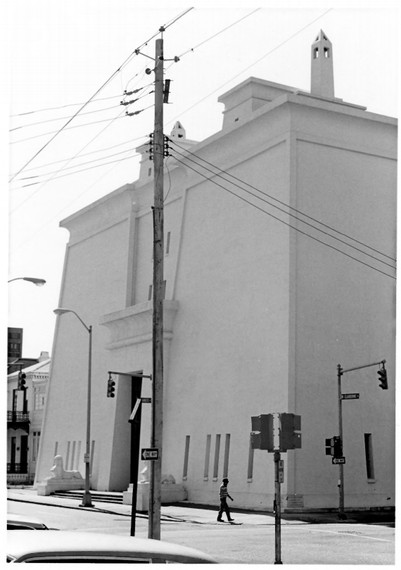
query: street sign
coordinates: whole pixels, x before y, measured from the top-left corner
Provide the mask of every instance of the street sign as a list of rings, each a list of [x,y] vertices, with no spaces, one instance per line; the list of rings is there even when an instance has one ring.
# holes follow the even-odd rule
[[[133,409],[128,421],[131,422],[133,422],[135,418],[137,412],[141,403],[141,399],[139,398],[138,398]]]
[[[159,450],[156,448],[145,448],[141,449],[141,459],[144,460],[158,460],[159,456]]]
[[[350,393],[346,394],[342,394],[341,398],[344,400],[355,399],[359,399],[360,395],[359,393]]]
[[[346,460],[345,461],[345,457],[332,457],[332,464],[345,464]]]
[[[151,403],[151,398],[146,397],[142,397],[141,399],[142,403]]]

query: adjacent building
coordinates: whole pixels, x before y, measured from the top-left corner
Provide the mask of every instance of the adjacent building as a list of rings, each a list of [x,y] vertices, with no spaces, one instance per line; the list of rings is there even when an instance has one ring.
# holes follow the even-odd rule
[[[20,363],[20,368],[7,376],[7,484],[32,483],[34,482],[42,426],[43,412],[45,407],[47,383],[49,378],[50,358],[48,352],[42,352],[32,365],[24,367]],[[23,373],[24,387],[20,390],[19,377]]]
[[[187,138],[183,124],[177,123],[170,135],[165,184],[165,243],[163,472],[185,486],[189,501],[215,505],[221,477],[228,475],[236,506],[258,509],[272,508],[274,492],[273,455],[250,447],[251,416],[289,411],[302,417],[302,448],[284,454],[283,508],[335,508],[338,504],[338,468],[325,453],[325,439],[338,434],[338,364],[347,369],[386,360],[389,389],[380,390],[375,365],[342,376],[342,392],[359,393],[360,398],[343,404],[345,508],[393,507],[395,488],[395,301],[397,121],[334,96],[333,46],[322,30],[311,47],[311,92],[251,77],[219,97],[224,107],[222,130],[200,143]],[[152,373],[152,237],[153,166],[147,145],[143,145],[139,180],[118,189],[60,222],[69,232],[59,306],[74,310],[93,331],[91,442],[91,483],[93,490],[126,490],[130,480],[130,417],[135,373]],[[88,334],[72,313],[59,316],[55,330],[52,365],[36,481],[48,476],[55,454],[62,454],[65,468],[84,471],[88,350]],[[142,405],[141,447],[150,447],[150,406]],[[111,370],[116,381],[116,398],[107,398],[107,381]],[[142,397],[151,396],[150,379],[142,379]]]

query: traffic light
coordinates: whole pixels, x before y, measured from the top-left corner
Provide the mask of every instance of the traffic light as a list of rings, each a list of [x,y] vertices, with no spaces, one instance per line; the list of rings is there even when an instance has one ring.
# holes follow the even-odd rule
[[[20,370],[18,377],[18,390],[24,390],[26,387],[26,374],[21,371]]]
[[[343,456],[343,450],[342,441],[340,437],[338,436],[334,436],[333,439],[333,455],[335,458],[339,458]]]
[[[326,455],[334,456],[333,455],[334,450],[333,445],[333,438],[326,438],[325,441],[325,451]]]
[[[115,382],[110,374],[109,377],[107,387],[107,397],[115,398]]]
[[[290,413],[281,413],[280,416],[281,423],[280,434],[280,451],[286,451],[289,449],[294,449],[301,448],[301,435],[300,431],[301,427],[301,416]]]
[[[342,457],[343,455],[343,451],[341,438],[339,436],[335,436],[333,437],[325,440],[326,455],[330,455],[336,458]]]
[[[388,389],[387,372],[383,364],[381,369],[379,369],[377,373],[379,377],[379,387],[386,390]]]
[[[273,414],[264,414],[257,416],[251,417],[252,432],[251,433],[251,445],[252,449],[259,449],[271,451],[274,451],[273,438]]]

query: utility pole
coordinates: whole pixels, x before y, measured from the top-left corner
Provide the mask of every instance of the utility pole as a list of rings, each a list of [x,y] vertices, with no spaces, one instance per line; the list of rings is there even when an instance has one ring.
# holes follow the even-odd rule
[[[163,309],[164,287],[164,193],[164,144],[163,121],[163,74],[164,70],[163,39],[156,39],[155,62],[155,115],[153,139],[154,173],[153,239],[153,302],[152,347],[153,377],[152,390],[152,420],[151,447],[158,449],[158,459],[150,462],[150,477],[148,537],[160,540],[161,496],[162,435],[163,427]],[[165,31],[162,26],[160,32]]]

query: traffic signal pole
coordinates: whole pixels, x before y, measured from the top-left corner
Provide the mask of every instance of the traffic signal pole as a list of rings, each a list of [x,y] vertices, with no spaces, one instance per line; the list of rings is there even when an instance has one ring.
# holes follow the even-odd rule
[[[342,407],[342,396],[341,379],[343,372],[341,365],[337,365],[338,391],[338,411],[339,433],[340,441],[342,447],[343,441],[343,430]],[[347,518],[344,512],[344,466],[341,462],[339,465],[339,481],[338,485],[339,491],[339,518],[343,519]]]
[[[163,108],[163,74],[164,70],[163,57],[163,38],[156,39],[155,64],[155,114],[153,139],[154,151],[154,195],[153,218],[153,303],[152,346],[153,379],[152,388],[152,415],[151,448],[158,448],[158,459],[150,462],[150,477],[148,537],[160,540],[161,496],[162,433],[163,427],[163,336],[164,258],[164,211],[163,207],[164,195],[163,165],[164,157]],[[163,27],[159,31],[164,32]]]
[[[385,378],[385,384],[381,386],[384,389],[388,389],[387,382],[387,374],[385,370],[385,366],[386,360],[382,360],[380,361],[347,369],[343,369],[339,363],[337,366],[338,402],[338,414],[339,434],[342,453],[343,455],[343,427],[342,404],[343,399],[346,395],[342,395],[341,381],[342,375],[354,371],[374,366],[381,365]],[[339,462],[339,480],[338,484],[339,492],[339,519],[347,519],[344,510],[344,464]],[[354,395],[360,397],[357,393]],[[381,378],[381,383],[384,381]],[[349,394],[350,397],[353,394]]]

